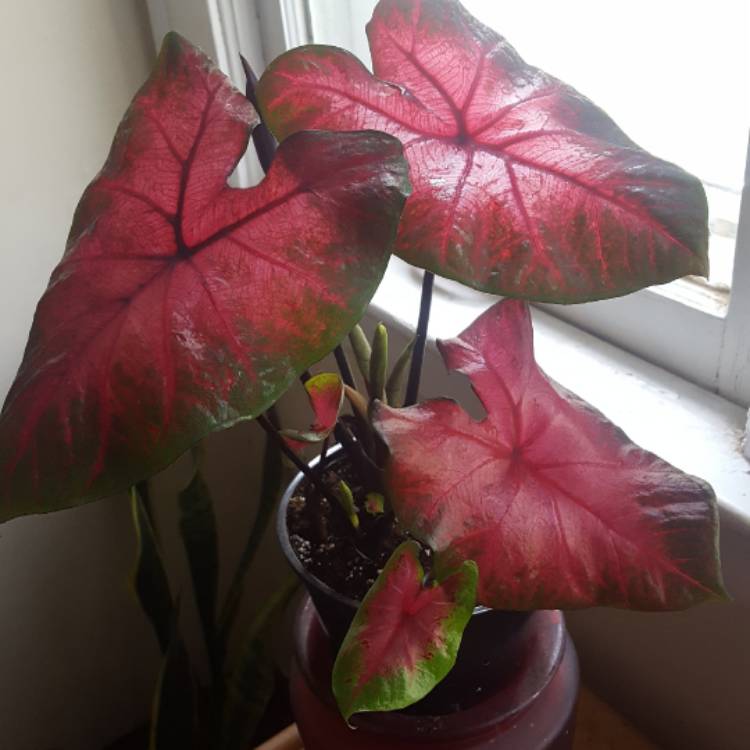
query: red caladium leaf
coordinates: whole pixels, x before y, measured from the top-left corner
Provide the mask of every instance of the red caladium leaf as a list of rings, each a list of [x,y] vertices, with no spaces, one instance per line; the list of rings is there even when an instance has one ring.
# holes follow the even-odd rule
[[[395,252],[407,261],[479,289],[510,296],[557,302],[574,302],[615,296],[685,275],[707,273],[707,202],[700,182],[677,167],[653,157],[632,143],[604,112],[567,85],[524,62],[506,40],[474,19],[456,0],[381,0],[367,29],[376,77],[351,55],[335,47],[311,46],[294,49],[273,62],[260,81],[258,92],[261,109],[278,138],[309,127],[347,130],[371,127],[396,135],[403,141],[415,189],[403,214]]]
[[[482,314],[459,338],[438,344],[448,367],[466,374],[488,413],[482,421],[474,421],[454,401],[434,400],[406,409],[379,408],[373,420],[391,451],[386,477],[391,501],[401,523],[437,551],[438,567],[464,559],[476,560],[480,573],[478,601],[494,608],[521,609],[608,605],[645,609],[678,609],[723,593],[717,547],[718,528],[716,500],[708,484],[682,472],[630,442],[625,434],[592,408],[547,379],[534,361],[530,315],[525,303],[506,299]]]
[[[304,384],[314,415],[314,421],[308,430],[303,431],[291,429],[282,430],[282,434],[293,446],[297,443],[303,444],[320,442],[330,435],[336,425],[344,397],[344,385],[339,375],[335,373],[321,373],[307,379]]]
[[[154,73],[138,93],[119,128],[104,169],[86,190],[77,209],[65,254],[38,306],[24,360],[0,416],[0,518],[52,510],[95,499],[123,488],[161,469],[208,432],[258,414],[269,406],[303,369],[329,352],[360,317],[383,274],[409,183],[399,141],[382,133],[300,133],[282,145],[265,180],[254,189],[231,189],[225,182],[247,146],[250,131],[259,121],[253,108],[203,54],[177,35],[167,36]]]
[[[394,552],[380,575],[363,600],[338,654],[333,671],[333,690],[342,714],[346,720],[355,712],[393,710],[411,705],[429,693],[451,669],[455,661],[462,634],[474,608],[478,570],[473,562],[467,561],[438,582],[424,587],[424,572],[420,563],[418,545],[411,540],[402,544]]]

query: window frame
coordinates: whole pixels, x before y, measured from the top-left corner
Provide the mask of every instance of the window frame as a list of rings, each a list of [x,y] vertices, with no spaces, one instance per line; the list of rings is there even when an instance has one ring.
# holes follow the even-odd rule
[[[750,186],[750,152],[749,148],[738,225],[732,286],[728,301],[690,281],[680,281],[661,287],[646,289],[624,297],[579,305],[539,305],[547,312],[740,405],[750,406]],[[286,49],[311,42],[315,36],[334,39],[368,62],[369,56],[354,35],[354,29],[363,25],[369,15],[370,1],[318,0],[319,10],[313,21],[308,0],[147,0],[156,47],[167,29],[175,29],[201,44],[239,88],[245,85],[238,56],[241,50],[257,71]],[[236,170],[239,185],[255,184],[263,175],[252,154]]]

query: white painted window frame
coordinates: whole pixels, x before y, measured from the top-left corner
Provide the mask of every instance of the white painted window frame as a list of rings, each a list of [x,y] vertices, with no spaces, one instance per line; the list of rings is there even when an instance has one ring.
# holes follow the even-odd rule
[[[562,306],[544,305],[548,312],[687,379],[740,405],[750,405],[750,193],[747,169],[739,222],[732,289],[729,302],[691,282],[678,282],[659,288],[646,289],[626,297],[581,305]],[[239,87],[244,84],[238,57],[241,51],[259,72],[273,58],[290,47],[311,42],[314,36],[333,38],[368,60],[367,50],[359,50],[354,42],[353,31],[367,20],[364,16],[366,4],[341,0],[317,0],[318,13],[312,23],[307,0],[147,0],[156,44],[168,29],[176,29],[204,47]],[[251,155],[238,170],[239,184],[252,184],[260,178],[259,167]]]

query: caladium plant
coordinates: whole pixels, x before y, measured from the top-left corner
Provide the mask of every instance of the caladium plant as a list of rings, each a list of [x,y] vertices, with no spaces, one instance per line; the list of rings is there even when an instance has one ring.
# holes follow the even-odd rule
[[[108,161],[80,199],[64,256],[39,304],[23,361],[0,416],[0,519],[70,507],[140,484],[211,432],[254,417],[320,493],[345,513],[355,548],[366,531],[358,515],[389,516],[406,537],[365,597],[335,664],[333,688],[343,714],[405,707],[427,694],[450,670],[474,603],[511,609],[608,605],[653,610],[682,608],[723,594],[718,558],[716,502],[711,488],[634,445],[603,416],[548,379],[534,363],[528,300],[570,303],[615,296],[707,269],[707,208],[700,181],[634,145],[605,113],[569,86],[524,62],[506,40],[471,17],[456,0],[380,0],[368,29],[375,75],[344,50],[307,45],[274,60],[257,85],[249,70],[249,100],[258,101],[262,118],[202,53],[176,34],[167,36],[152,76],[138,93],[119,128]],[[216,531],[205,484],[198,473],[181,495],[182,526],[213,673],[224,695],[238,695],[254,670],[255,637],[228,682],[224,674],[228,630],[235,618],[244,575],[265,524],[254,530],[222,611],[216,615]],[[434,273],[505,297],[454,340],[439,344],[447,366],[468,375],[488,414],[477,422],[447,399],[416,404]],[[426,270],[416,336],[389,372],[387,331],[379,325],[371,344],[357,326],[393,252]],[[140,542],[138,588],[166,656],[160,686],[181,682],[184,651],[165,574],[143,575],[144,560],[159,561],[147,503],[132,495]],[[268,131],[255,140],[268,175],[256,188],[229,188],[227,179],[248,145],[250,132],[268,125],[281,143],[275,155]],[[279,427],[272,405],[300,376],[315,414],[311,428]],[[297,455],[302,446],[321,442],[324,457],[333,434],[343,445],[359,486],[352,487],[324,463],[310,470]],[[261,521],[277,494],[278,462],[268,460]],[[341,374],[306,371],[333,349]],[[348,332],[362,378],[359,388],[341,344]],[[224,748],[225,730],[238,742],[235,717],[223,724],[214,744]],[[154,738],[171,725],[155,720]]]

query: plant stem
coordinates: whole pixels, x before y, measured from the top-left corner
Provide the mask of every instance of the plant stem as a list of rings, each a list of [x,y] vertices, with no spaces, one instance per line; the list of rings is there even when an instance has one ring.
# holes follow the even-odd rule
[[[425,271],[423,278],[420,303],[420,308],[415,341],[404,402],[403,406],[410,406],[416,403],[418,396],[422,366],[432,299],[434,276],[433,272]]]
[[[334,355],[344,383],[350,387],[356,389],[356,387],[351,369],[348,362],[346,355],[340,344],[334,350]]]
[[[252,136],[254,145],[259,161],[264,173],[268,172],[277,148],[277,143],[261,116],[255,90],[257,86],[258,79],[247,60],[240,54],[241,61],[246,78],[246,97],[254,107],[260,119],[259,124],[253,129]]]
[[[273,436],[278,442],[283,452],[295,466],[316,488],[327,500],[335,505],[338,504],[338,500],[329,492],[323,483],[310,467],[299,458],[296,454],[287,444],[277,430],[266,416],[262,414],[255,419],[268,434]]]

